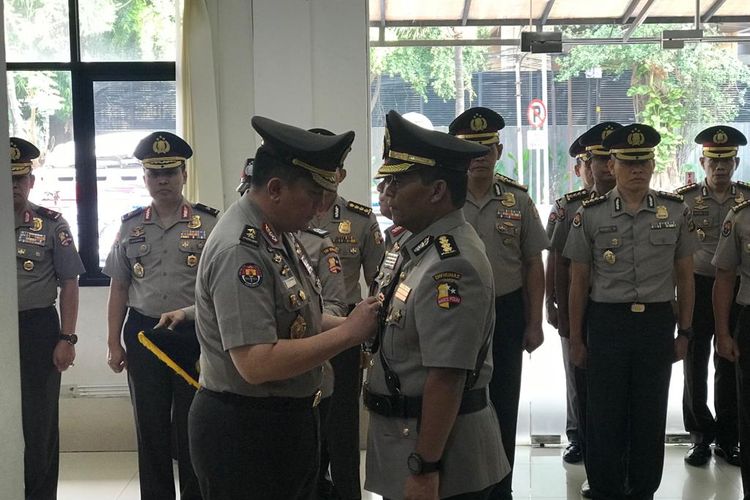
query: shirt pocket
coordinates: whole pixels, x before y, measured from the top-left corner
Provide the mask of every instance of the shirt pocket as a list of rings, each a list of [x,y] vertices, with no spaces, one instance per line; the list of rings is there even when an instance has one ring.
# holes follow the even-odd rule
[[[405,327],[407,312],[406,303],[398,299],[394,298],[385,319],[384,330],[384,337],[383,346],[385,350],[384,353],[388,359],[399,361],[405,361],[408,357],[408,348]]]
[[[135,260],[139,258],[142,258],[151,253],[151,245],[147,243],[136,244],[128,245],[126,249],[126,255],[129,260]]]
[[[45,251],[45,247],[27,244],[17,243],[17,266],[19,270],[23,270],[26,273],[33,273],[39,269],[39,265],[44,259]]]
[[[668,246],[673,246],[676,244],[678,236],[678,232],[676,228],[669,228],[665,229],[656,229],[658,230],[650,229],[649,240],[652,245],[661,247]]]
[[[202,253],[202,251],[205,245],[205,240],[199,239],[180,239],[179,247],[180,251],[187,253],[198,254]]]

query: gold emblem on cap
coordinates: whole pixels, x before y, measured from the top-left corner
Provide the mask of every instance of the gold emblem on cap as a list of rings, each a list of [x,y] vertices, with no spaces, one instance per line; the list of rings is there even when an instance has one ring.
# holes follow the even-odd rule
[[[515,206],[516,202],[515,195],[511,192],[506,192],[505,194],[504,192],[501,202],[501,204],[506,207],[511,207]]]
[[[167,140],[162,136],[158,136],[154,142],[152,146],[153,151],[158,154],[166,154],[171,150],[171,146]]]
[[[298,314],[296,318],[292,323],[290,327],[290,337],[293,339],[298,339],[304,337],[306,333],[307,327],[306,321],[302,315]]]
[[[603,253],[603,257],[606,262],[611,265],[616,263],[616,257],[615,253],[610,250],[608,250]]]
[[[669,215],[666,207],[662,205],[656,207],[656,218],[659,219],[667,219]]]
[[[627,140],[628,144],[632,146],[638,146],[642,145],[645,141],[645,136],[639,129],[635,129],[628,134]]]
[[[601,137],[602,141],[615,130],[614,129],[612,126],[607,126],[602,132]]]
[[[723,144],[727,142],[728,141],[728,137],[726,133],[722,130],[720,128],[713,136],[713,142],[716,144]]]
[[[31,271],[34,269],[34,265],[33,261],[29,260],[25,260],[23,264],[23,269],[27,271]]]
[[[472,131],[477,132],[485,130],[488,126],[487,121],[481,114],[476,114],[472,119],[470,123],[470,127]]]
[[[21,155],[20,149],[13,143],[11,143],[10,148],[10,159],[13,161],[20,159]]]
[[[700,241],[704,241],[706,236],[706,235],[703,229],[698,228],[696,231],[698,238]]]
[[[350,234],[351,232],[351,221],[349,220],[343,220],[339,223],[338,230],[340,234]]]
[[[186,259],[186,263],[188,267],[195,267],[198,263],[198,257],[194,254],[189,254]]]
[[[139,278],[143,278],[145,274],[145,270],[143,265],[139,262],[136,262],[133,266],[133,272],[135,276]]]
[[[200,215],[192,215],[191,219],[187,226],[188,228],[192,229],[196,229],[201,227],[202,223],[200,217]]]
[[[32,220],[32,228],[31,226],[32,231],[40,231],[43,227],[43,222],[41,218],[35,217]]]

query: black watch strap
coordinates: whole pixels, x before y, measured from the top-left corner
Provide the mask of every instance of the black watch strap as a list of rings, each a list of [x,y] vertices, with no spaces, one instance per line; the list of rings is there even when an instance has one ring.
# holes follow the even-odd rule
[[[439,471],[441,466],[441,461],[439,460],[435,462],[426,462],[419,453],[413,452],[407,457],[407,464],[410,472],[414,475],[421,475]]]
[[[59,336],[59,340],[64,341],[72,345],[76,344],[78,339],[77,335],[74,333],[72,334],[60,334]]]
[[[692,337],[694,336],[694,332],[692,327],[687,327],[689,328],[681,329],[683,328],[678,328],[677,333],[678,336],[683,336],[687,338],[688,340],[693,338]]]

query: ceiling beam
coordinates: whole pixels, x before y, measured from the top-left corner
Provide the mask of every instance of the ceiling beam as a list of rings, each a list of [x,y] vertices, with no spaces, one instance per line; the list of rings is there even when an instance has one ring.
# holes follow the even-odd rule
[[[632,35],[637,28],[644,22],[648,15],[648,12],[653,4],[654,4],[655,0],[649,0],[644,7],[643,7],[631,26],[630,26],[626,32],[623,36],[623,41],[627,41]]]
[[[633,14],[636,8],[640,2],[640,0],[631,0],[631,1],[626,10],[623,14],[620,19],[620,24],[626,24],[630,18]]]
[[[404,27],[452,27],[461,26],[461,19],[438,19],[408,20],[399,19],[385,21],[385,28]],[[596,17],[586,17],[584,18],[552,18],[547,21],[547,25],[561,26],[572,25],[620,25],[620,18]],[[529,22],[528,18],[497,18],[493,19],[468,19],[466,26],[528,26]],[[656,16],[647,18],[644,24],[694,24],[694,15],[688,16]],[[711,19],[713,23],[750,23],[750,14],[745,15],[731,15],[715,16]],[[381,19],[370,19],[370,26],[377,29],[381,24]]]
[[[727,0],[716,0],[701,17],[701,23],[707,23],[714,15],[723,5]]]
[[[549,18],[550,14],[556,0],[547,0],[547,3],[537,25],[537,31],[542,31],[543,27],[547,22]]]
[[[492,38],[490,39],[455,39],[433,40],[403,40],[373,41],[369,44],[374,47],[437,46],[508,46],[517,48],[519,44],[519,39],[504,39]],[[590,45],[661,44],[661,37],[641,37],[632,38],[625,42],[620,38],[563,38],[562,43],[567,46]],[[692,41],[688,40],[689,43],[750,43],[750,36],[714,36]],[[19,71],[33,70],[37,67],[31,67],[26,63],[8,63],[8,70]]]
[[[462,19],[461,26],[465,26],[467,25],[468,17],[471,5],[471,0],[464,0],[464,5],[462,15]]]

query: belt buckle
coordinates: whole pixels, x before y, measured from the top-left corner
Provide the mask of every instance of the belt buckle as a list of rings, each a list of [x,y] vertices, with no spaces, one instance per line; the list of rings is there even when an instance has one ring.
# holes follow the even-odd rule
[[[632,303],[630,307],[631,312],[636,313],[642,313],[644,312],[646,308],[645,304],[639,303]]]
[[[312,406],[314,408],[318,406],[322,398],[322,390],[319,390],[314,394]]]

